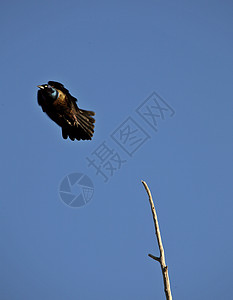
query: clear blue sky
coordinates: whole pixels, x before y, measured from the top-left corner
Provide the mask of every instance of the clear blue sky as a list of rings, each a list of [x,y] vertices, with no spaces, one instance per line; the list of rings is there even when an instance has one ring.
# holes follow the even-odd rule
[[[219,299],[231,299],[233,292],[232,282],[233,272],[233,245],[232,232],[233,224],[232,159],[233,97],[232,89],[233,67],[233,5],[231,1],[66,1],[15,1],[2,3],[0,12],[1,34],[0,78],[1,166],[0,234],[1,244],[0,298],[4,300],[43,300],[135,299],[164,299],[161,271],[158,263],[148,258],[147,253],[158,255],[149,203],[141,182],[141,178],[147,182],[152,192],[158,213],[174,299],[186,300]],[[92,142],[62,140],[60,128],[45,115],[37,104],[37,85],[45,83],[49,80],[61,81],[77,99],[81,108],[94,110],[96,114],[96,131]],[[59,195],[60,184],[65,176],[72,173],[84,173],[92,180],[94,187],[94,196],[88,204],[80,208],[71,208],[62,202]],[[125,161],[105,184],[103,179],[87,161],[103,142]],[[135,111],[153,92],[157,93],[175,113],[171,116],[167,110],[164,120],[157,116],[157,132]],[[126,120],[139,128],[142,144],[135,151],[136,139],[132,139],[128,152],[134,152],[131,156],[114,140]]]

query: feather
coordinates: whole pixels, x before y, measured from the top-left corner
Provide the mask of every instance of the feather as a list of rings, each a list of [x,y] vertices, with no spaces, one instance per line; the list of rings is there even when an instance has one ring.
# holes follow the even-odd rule
[[[92,117],[96,114],[93,111],[85,110],[78,108],[77,103],[77,99],[71,95],[64,85],[58,82],[53,81],[49,81],[48,85],[38,86],[40,89],[38,92],[38,103],[42,108],[43,111],[55,122],[62,128],[62,136],[65,140],[69,137],[73,142],[75,139],[80,140],[91,140],[94,133],[94,127],[95,119]],[[51,87],[59,93],[58,98],[54,99],[54,98],[49,90],[52,90]]]

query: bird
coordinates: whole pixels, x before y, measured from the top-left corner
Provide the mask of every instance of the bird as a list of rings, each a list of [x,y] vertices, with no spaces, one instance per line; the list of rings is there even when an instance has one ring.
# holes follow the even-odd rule
[[[78,140],[91,140],[93,136],[94,132],[94,126],[95,120],[93,117],[96,113],[88,110],[80,109],[77,104],[77,99],[71,95],[64,85],[58,82],[54,81],[48,81],[48,84],[37,85],[38,89],[39,88],[37,96],[38,103],[41,107],[44,112],[56,123],[61,127],[62,131],[62,136],[65,140],[69,137],[71,141]]]

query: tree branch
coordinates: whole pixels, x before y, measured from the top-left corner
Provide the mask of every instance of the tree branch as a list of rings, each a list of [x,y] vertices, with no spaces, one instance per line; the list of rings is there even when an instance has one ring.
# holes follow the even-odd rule
[[[168,268],[165,262],[165,257],[164,250],[161,237],[158,221],[157,216],[152,197],[151,193],[145,181],[142,181],[142,183],[149,197],[149,200],[153,217],[155,229],[156,236],[159,248],[160,253],[160,257],[157,257],[151,254],[148,256],[159,262],[161,267],[163,277],[164,285],[164,289],[166,297],[167,300],[172,300],[169,277],[168,272]]]
[[[161,261],[160,258],[161,257],[157,257],[151,254],[148,254],[148,256],[155,260],[159,262]]]

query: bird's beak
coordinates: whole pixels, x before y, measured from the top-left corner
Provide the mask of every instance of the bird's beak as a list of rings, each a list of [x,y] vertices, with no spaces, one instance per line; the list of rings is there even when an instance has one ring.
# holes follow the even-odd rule
[[[40,85],[36,86],[41,89],[44,89],[44,86]]]

